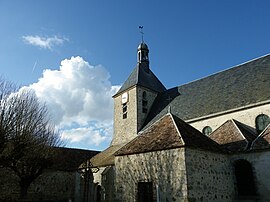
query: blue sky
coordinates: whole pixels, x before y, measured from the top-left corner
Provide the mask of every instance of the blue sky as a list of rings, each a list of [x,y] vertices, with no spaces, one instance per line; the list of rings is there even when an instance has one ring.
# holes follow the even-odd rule
[[[52,113],[57,127],[63,132],[67,142],[67,146],[89,149],[104,149],[110,142],[112,134],[112,101],[110,97],[125,80],[136,64],[136,50],[141,38],[138,28],[139,24],[144,26],[144,38],[150,50],[150,67],[167,88],[179,85],[198,79],[241,63],[269,53],[270,19],[270,2],[266,0],[219,0],[175,0],[167,1],[141,0],[131,1],[117,0],[113,1],[97,0],[49,0],[45,1],[33,0],[0,0],[0,74],[6,78],[21,85],[34,89],[39,97],[47,102]]]

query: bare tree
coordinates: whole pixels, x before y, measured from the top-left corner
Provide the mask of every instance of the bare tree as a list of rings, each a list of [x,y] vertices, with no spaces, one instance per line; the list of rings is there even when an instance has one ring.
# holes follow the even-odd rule
[[[21,90],[18,92],[13,92],[13,89],[3,89],[2,92],[0,104],[0,165],[10,169],[19,177],[20,192],[20,196],[22,199],[26,197],[28,189],[31,183],[50,165],[53,153],[53,147],[62,145],[60,138],[53,125],[50,124],[50,120],[46,106],[38,100],[34,92],[27,90]],[[0,81],[0,87],[12,87],[10,85],[4,85],[2,86]]]

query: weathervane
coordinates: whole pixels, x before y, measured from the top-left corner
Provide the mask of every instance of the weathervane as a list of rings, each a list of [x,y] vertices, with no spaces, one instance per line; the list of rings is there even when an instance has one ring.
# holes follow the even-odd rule
[[[143,32],[143,26],[139,26],[140,31],[142,38],[142,42],[144,42],[143,37],[144,33]]]

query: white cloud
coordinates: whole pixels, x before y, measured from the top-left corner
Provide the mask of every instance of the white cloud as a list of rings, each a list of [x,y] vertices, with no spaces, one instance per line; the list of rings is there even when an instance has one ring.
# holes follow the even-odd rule
[[[48,49],[52,50],[53,47],[58,45],[62,45],[65,41],[69,41],[68,40],[67,38],[55,36],[51,37],[46,37],[34,36],[28,35],[30,36],[24,36],[22,37],[25,42],[31,45],[40,47],[41,48]]]
[[[86,127],[78,128],[67,130],[63,130],[61,134],[62,134],[62,138],[65,140],[67,140],[71,143],[75,143],[82,142],[85,144],[93,145],[98,146],[103,142],[107,141],[108,143],[111,139],[111,134],[106,132],[107,131],[103,128],[99,128],[95,126],[93,127],[94,126],[90,127]],[[108,125],[107,127],[110,128],[112,127]]]
[[[91,65],[78,56],[63,60],[59,70],[52,70],[48,69],[44,70],[43,75],[38,82],[28,86],[33,89],[38,97],[43,101],[45,101],[52,115],[52,119],[58,128],[63,132],[62,137],[71,142],[89,141],[89,145],[99,145],[101,142],[106,141],[111,138],[112,129],[113,103],[112,96],[119,88],[119,86],[112,86],[109,80],[110,75],[105,68],[100,65],[96,66]]]

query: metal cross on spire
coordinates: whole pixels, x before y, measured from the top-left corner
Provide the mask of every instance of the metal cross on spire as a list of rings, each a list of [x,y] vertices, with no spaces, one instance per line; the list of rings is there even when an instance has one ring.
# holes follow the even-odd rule
[[[139,26],[140,31],[142,38],[142,44],[144,42],[143,37],[144,33],[143,30],[143,26]]]

